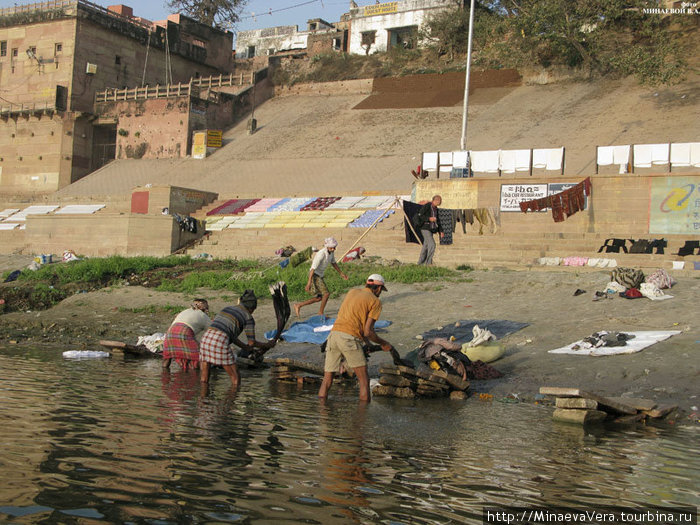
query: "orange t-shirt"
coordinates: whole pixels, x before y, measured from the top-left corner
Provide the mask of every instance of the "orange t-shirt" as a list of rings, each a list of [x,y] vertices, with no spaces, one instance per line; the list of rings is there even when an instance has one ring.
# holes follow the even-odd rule
[[[359,339],[363,339],[364,326],[368,317],[378,321],[382,308],[381,301],[367,288],[353,289],[348,292],[341,306],[332,330],[346,333]]]

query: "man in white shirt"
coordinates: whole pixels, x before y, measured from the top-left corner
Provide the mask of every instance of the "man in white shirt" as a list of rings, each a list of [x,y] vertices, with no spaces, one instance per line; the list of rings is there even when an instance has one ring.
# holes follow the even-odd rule
[[[336,269],[343,279],[348,280],[347,276],[339,267],[335,260],[334,253],[338,243],[332,236],[324,240],[324,248],[318,251],[312,262],[307,283],[305,290],[311,294],[313,285],[315,297],[302,302],[294,304],[294,310],[297,317],[300,317],[300,311],[302,307],[313,303],[320,302],[319,315],[324,315],[324,310],[330,294],[324,279],[325,270],[330,264]]]

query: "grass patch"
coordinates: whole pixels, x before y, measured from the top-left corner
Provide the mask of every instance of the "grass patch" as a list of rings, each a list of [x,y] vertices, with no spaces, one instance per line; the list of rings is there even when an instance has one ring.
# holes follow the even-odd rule
[[[181,305],[145,305],[147,306],[131,308],[127,307],[119,307],[118,311],[123,313],[144,314],[155,314],[162,313],[177,314],[186,309]]]
[[[201,288],[216,290],[228,290],[240,295],[245,289],[253,289],[260,298],[269,296],[269,285],[279,280],[287,282],[289,298],[293,300],[308,298],[305,288],[308,279],[309,263],[292,268],[281,269],[277,266],[264,271],[237,272],[233,274],[229,271],[215,271],[191,273],[180,280],[164,280],[158,289],[164,291],[187,293],[192,293]],[[364,263],[342,264],[342,268],[348,277],[348,281],[343,280],[333,268],[327,269],[325,277],[331,296],[336,297],[351,288],[363,285],[368,275],[372,273],[381,273],[389,285],[393,282],[408,284],[441,280],[457,281],[461,276],[458,272],[447,268],[431,266],[406,265],[388,266]]]

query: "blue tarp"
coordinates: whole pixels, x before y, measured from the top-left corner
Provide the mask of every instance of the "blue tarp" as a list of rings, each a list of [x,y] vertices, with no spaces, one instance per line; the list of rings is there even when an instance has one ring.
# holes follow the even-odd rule
[[[335,322],[335,318],[331,318],[319,315],[315,315],[304,321],[295,322],[286,330],[282,332],[281,337],[284,341],[291,342],[305,342],[317,344],[322,344],[327,338],[330,332],[328,331],[318,332],[314,332],[314,328],[326,325],[331,325]],[[379,320],[375,324],[376,329],[386,328],[391,325],[391,321]],[[270,330],[264,334],[267,339],[271,339],[274,337],[276,330]]]
[[[440,337],[447,338],[454,336],[457,343],[465,343],[473,340],[473,329],[474,325],[478,325],[482,329],[488,329],[498,339],[502,338],[523,328],[529,325],[526,323],[516,322],[505,320],[461,320],[458,327],[453,324],[445,326],[442,330],[435,329],[422,333],[424,340]]]

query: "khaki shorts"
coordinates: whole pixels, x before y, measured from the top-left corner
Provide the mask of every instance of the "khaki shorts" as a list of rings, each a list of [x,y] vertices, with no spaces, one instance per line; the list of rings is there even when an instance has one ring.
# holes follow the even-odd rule
[[[325,282],[323,278],[314,273],[312,279],[312,284],[314,288],[317,297],[321,297],[326,294],[329,294],[329,291]]]
[[[331,331],[328,338],[324,370],[326,372],[339,372],[341,361],[344,357],[348,367],[355,368],[366,366],[366,361],[364,352],[361,345],[361,341],[350,335],[343,332],[335,331]]]

